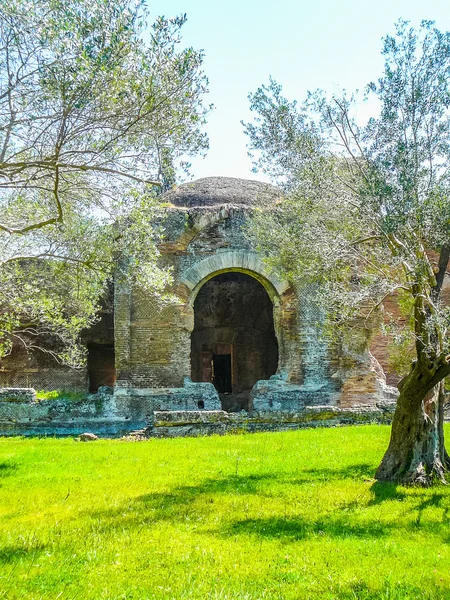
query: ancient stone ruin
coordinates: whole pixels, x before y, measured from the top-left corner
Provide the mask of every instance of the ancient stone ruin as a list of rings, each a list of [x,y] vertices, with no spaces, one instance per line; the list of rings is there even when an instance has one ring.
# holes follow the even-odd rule
[[[165,194],[164,201],[169,204],[161,253],[161,265],[172,267],[173,281],[167,301],[133,288],[125,282],[115,283],[113,311],[105,313],[99,323],[84,337],[89,354],[86,369],[76,371],[56,365],[49,357],[26,353],[17,347],[1,364],[0,380],[0,434],[73,434],[88,430],[101,435],[116,435],[136,430],[152,435],[182,435],[244,428],[248,430],[289,428],[315,424],[379,421],[390,419],[396,395],[387,385],[381,367],[368,350],[368,330],[343,345],[330,340],[324,329],[321,309],[314,304],[312,288],[296,286],[268,269],[245,235],[245,223],[257,204],[269,210],[282,196],[277,188],[260,182],[218,177],[187,183]],[[33,389],[64,390],[59,397],[37,401]]]

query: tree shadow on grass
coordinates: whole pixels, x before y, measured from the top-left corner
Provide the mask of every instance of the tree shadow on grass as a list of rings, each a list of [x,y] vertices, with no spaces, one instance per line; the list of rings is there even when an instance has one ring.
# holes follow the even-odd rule
[[[373,478],[375,470],[373,464],[363,463],[359,463],[340,468],[333,468],[329,467],[306,469],[300,469],[298,475],[292,479],[292,483],[300,484],[309,482],[320,481],[332,481],[344,479],[350,479],[358,481],[365,480]]]
[[[18,467],[17,463],[16,463],[12,461],[0,461],[0,479],[10,475],[14,472],[17,471]]]
[[[402,523],[395,518],[395,514],[381,521],[378,515],[371,514],[370,508],[377,502],[370,502],[365,505],[352,501],[314,519],[306,519],[300,515],[283,518],[278,516],[263,518],[238,520],[231,524],[225,531],[225,535],[253,535],[260,538],[272,538],[287,542],[299,540],[314,536],[323,536],[342,539],[354,537],[359,538],[378,538],[391,535],[393,531],[403,531],[405,535],[411,535],[420,530],[439,537],[443,543],[449,543],[450,539],[448,532],[448,506],[443,505],[442,501],[449,501],[449,496],[442,493],[434,493],[430,496],[423,497],[419,503],[405,508],[405,514],[410,513],[416,514],[416,518]],[[443,509],[442,516],[439,521],[427,521],[423,518],[425,510],[432,507]],[[389,488],[387,493],[385,489],[384,498],[406,500],[406,494]],[[366,515],[361,512],[367,509]]]
[[[421,523],[425,510],[429,508],[439,508],[443,510],[442,518],[442,522],[448,522],[448,518],[449,508],[448,504],[450,500],[449,495],[440,492],[422,488],[411,488],[407,495],[405,488],[393,483],[375,481],[370,488],[374,498],[367,504],[369,506],[377,505],[389,500],[401,501],[419,499],[419,503],[409,508],[409,511],[417,511],[417,517],[415,522],[418,527]]]
[[[225,535],[252,535],[262,538],[269,538],[289,542],[301,540],[314,536],[321,536],[344,539],[349,537],[366,538],[377,538],[388,535],[391,526],[377,522],[360,525],[350,523],[348,517],[339,517],[336,510],[327,518],[321,518],[311,521],[300,518],[285,518],[273,517],[257,519],[246,519],[235,522],[224,531]]]
[[[217,496],[233,496],[256,495],[262,497],[273,498],[273,493],[267,493],[267,485],[278,482],[284,484],[295,486],[317,481],[345,479],[360,479],[373,472],[373,466],[366,464],[360,464],[338,469],[308,469],[300,470],[293,478],[292,473],[236,475],[225,477],[207,479],[196,485],[179,486],[168,491],[148,493],[135,498],[128,507],[122,507],[108,511],[92,511],[88,513],[91,518],[102,520],[98,525],[101,529],[122,527],[124,521],[132,521],[133,517],[137,512],[141,515],[146,515],[151,522],[169,520],[184,516],[190,511],[195,510],[208,513],[215,510],[215,504],[218,500]],[[203,504],[198,505],[199,500],[203,500]]]
[[[439,599],[445,598],[442,594],[442,588],[430,584],[427,591],[413,585],[398,582],[392,583],[384,583],[380,589],[374,589],[370,587],[363,581],[359,581],[347,586],[339,586],[336,592],[336,598],[343,600],[415,600],[420,599],[424,600]]]
[[[223,499],[230,496],[243,498],[247,495],[258,496],[269,504],[274,496],[273,483],[294,487],[314,482],[332,481],[345,479],[362,480],[373,473],[373,465],[363,463],[337,469],[303,469],[294,474],[280,473],[241,475],[207,479],[196,485],[187,485],[141,495],[117,507],[104,510],[90,510],[85,513],[94,523],[95,531],[101,533],[120,531],[129,528],[145,529],[164,522],[192,525],[196,523],[207,523],[210,514],[215,512]],[[407,511],[418,511],[418,518],[411,522],[400,522],[394,517],[380,520],[379,515],[372,513],[371,507],[387,500],[403,501],[410,498],[410,494],[392,484],[375,482],[370,488],[374,498],[361,500],[360,496],[327,512],[305,518],[302,514],[290,516],[275,515],[268,518],[251,518],[230,522],[229,518],[219,519],[217,528],[209,530],[211,534],[221,536],[252,535],[262,538],[277,538],[288,542],[316,535],[337,538],[355,537],[360,538],[378,538],[389,535],[393,530],[404,531],[406,536],[420,528],[442,537],[444,520],[437,522],[426,521],[422,516],[427,508],[440,505],[444,497],[442,493],[422,495],[418,504],[404,506]]]
[[[407,497],[405,491],[400,487],[396,484],[387,482],[383,482],[376,481],[371,485],[370,489],[373,494],[373,499],[369,502],[369,506],[376,505],[380,504],[386,501],[394,500],[399,501],[404,501]]]
[[[104,510],[88,510],[83,514],[96,522],[95,527],[96,531],[102,533],[137,526],[142,527],[166,521],[174,523],[187,521],[197,514],[205,515],[215,511],[221,496],[240,496],[260,494],[264,482],[277,479],[269,473],[259,475],[237,476],[215,479],[208,479],[197,485],[180,486],[166,491],[157,491],[139,496],[116,508]]]
[[[42,552],[46,549],[47,545],[39,542],[34,542],[29,545],[18,544],[8,545],[0,547],[0,566],[17,562],[22,559],[26,559],[33,557]]]
[[[346,479],[360,479],[372,473],[373,467],[367,464],[360,464],[338,469],[304,469],[294,477],[286,473],[243,475],[206,480],[197,485],[180,486],[167,491],[145,494],[132,500],[128,506],[123,506],[110,510],[90,511],[88,516],[96,521],[96,531],[105,532],[134,526],[139,523],[144,527],[161,522],[195,522],[196,516],[204,520],[205,516],[215,511],[221,497],[255,495],[268,498],[269,503],[274,493],[267,494],[267,486],[275,482],[295,486],[316,481]],[[314,534],[338,537],[354,536],[359,537],[379,537],[386,534],[389,527],[378,522],[361,525],[348,523],[352,513],[361,505],[355,501],[333,511],[330,516],[309,521],[294,517],[285,518],[277,517],[266,519],[250,519],[220,526],[215,533],[222,535],[254,534],[263,537],[276,537],[288,540],[305,538]]]
[[[13,475],[18,469],[18,464],[12,461],[0,461],[0,488],[4,486],[3,485],[2,480],[6,479],[7,477]]]

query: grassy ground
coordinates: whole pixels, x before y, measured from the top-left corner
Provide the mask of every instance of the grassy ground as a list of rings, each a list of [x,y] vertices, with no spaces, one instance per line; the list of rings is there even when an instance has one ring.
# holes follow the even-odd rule
[[[105,440],[86,444],[69,439],[0,439],[0,598],[55,599],[208,599],[381,598],[386,599],[450,598],[450,490],[442,486],[431,490],[409,489],[374,483],[371,479],[388,441],[389,429],[383,425],[193,439],[155,440],[138,443]]]

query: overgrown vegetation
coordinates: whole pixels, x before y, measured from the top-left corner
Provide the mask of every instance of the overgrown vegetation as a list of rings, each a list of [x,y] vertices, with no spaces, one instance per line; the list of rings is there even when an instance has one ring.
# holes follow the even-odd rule
[[[446,486],[435,489],[405,488],[371,479],[388,441],[389,427],[366,426],[291,432],[191,439],[155,440],[139,443],[106,440],[85,444],[69,439],[0,439],[0,598],[116,600],[168,599],[329,599],[440,599],[448,597],[450,552],[448,512],[450,508],[450,491]]]

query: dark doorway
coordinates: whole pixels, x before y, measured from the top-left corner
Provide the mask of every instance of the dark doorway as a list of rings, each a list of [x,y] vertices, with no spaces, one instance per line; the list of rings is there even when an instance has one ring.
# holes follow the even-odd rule
[[[250,392],[256,381],[269,379],[277,370],[278,358],[278,345],[274,327],[273,312],[273,304],[267,292],[261,283],[249,275],[238,272],[227,272],[216,276],[205,283],[199,292],[194,303],[194,329],[191,336],[191,376],[193,381],[213,383],[220,394],[223,409],[231,412],[249,409]]]
[[[114,346],[110,345],[90,344],[88,346],[88,358],[87,362],[89,383],[89,391],[94,392],[98,391],[98,387],[105,386],[113,387],[115,382],[116,375],[115,370]]]
[[[231,361],[231,354],[223,354],[221,355],[213,355],[213,370],[214,368],[213,382],[216,388],[219,393],[232,393]]]

